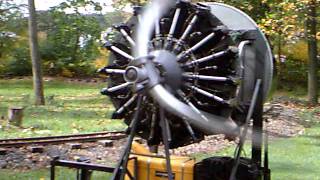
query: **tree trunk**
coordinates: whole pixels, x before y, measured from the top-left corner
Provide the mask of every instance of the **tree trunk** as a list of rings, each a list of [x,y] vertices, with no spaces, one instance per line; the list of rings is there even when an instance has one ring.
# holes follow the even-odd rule
[[[41,62],[39,52],[38,42],[37,35],[37,30],[36,13],[35,9],[34,0],[28,0],[29,18],[29,32],[30,50],[32,62],[33,81],[33,85],[35,96],[35,105],[44,105],[45,103],[44,99],[43,86],[42,77]]]
[[[14,125],[20,127],[22,125],[23,115],[23,108],[21,107],[13,107],[8,109],[8,123],[12,125]]]
[[[318,71],[317,64],[317,44],[316,35],[317,31],[316,26],[317,26],[316,15],[317,17],[316,8],[316,4],[317,4],[316,0],[313,0],[309,2],[307,10],[308,14],[307,25],[307,33],[308,47],[309,62],[308,81],[308,99],[311,104],[317,104],[318,102],[318,91],[317,86],[318,88],[317,79],[317,69]]]

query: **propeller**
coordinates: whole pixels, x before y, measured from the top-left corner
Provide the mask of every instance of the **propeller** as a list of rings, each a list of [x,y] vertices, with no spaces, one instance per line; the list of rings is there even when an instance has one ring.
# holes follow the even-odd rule
[[[115,25],[114,29],[120,33],[114,42],[105,41],[105,47],[111,51],[112,55],[108,63],[112,65],[99,70],[109,76],[109,87],[102,90],[102,94],[110,96],[116,108],[113,118],[124,118],[126,123],[130,125],[131,119],[136,110],[137,96],[143,96],[142,104],[138,106],[140,123],[136,129],[137,133],[148,141],[148,145],[158,145],[161,141],[161,137],[154,135],[164,127],[159,125],[160,119],[164,119],[168,121],[166,126],[171,133],[170,142],[170,147],[173,148],[192,143],[206,135],[221,133],[230,136],[238,136],[247,113],[255,86],[255,79],[263,79],[264,89],[263,97],[267,94],[272,76],[272,57],[270,48],[264,36],[255,23],[246,15],[242,12],[229,6],[217,3],[205,4],[194,4],[187,1],[155,0],[144,9],[142,14],[138,13],[125,24]],[[241,24],[234,25],[234,20],[229,18],[236,15]],[[222,8],[225,13],[221,13]]]

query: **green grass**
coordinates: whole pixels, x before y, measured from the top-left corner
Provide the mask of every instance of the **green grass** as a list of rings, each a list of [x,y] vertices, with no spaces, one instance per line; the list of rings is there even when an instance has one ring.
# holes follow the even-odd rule
[[[269,158],[272,180],[284,180],[288,179],[293,180],[320,180],[320,120],[314,117],[314,113],[319,113],[319,108],[312,111],[306,111],[300,115],[306,120],[310,120],[307,128],[305,133],[297,137],[291,138],[286,138],[274,139],[270,141],[269,148]],[[213,154],[208,153],[206,154],[194,154],[198,161],[199,160],[212,156],[233,156],[235,147],[229,147],[220,152]],[[244,156],[250,157],[251,151],[251,147],[248,142],[245,147],[244,152]]]
[[[3,180],[49,180],[50,178],[50,170],[48,169],[42,169],[40,170],[24,172],[17,172],[10,170],[1,170],[0,173],[0,179]],[[74,169],[64,168],[60,167],[56,167],[56,170],[55,179],[60,180],[75,180],[77,176],[77,171]],[[92,179],[95,180],[105,180],[110,178],[111,174],[109,173],[100,172],[94,171],[92,175]]]
[[[109,119],[111,114],[114,109],[105,96],[100,95],[99,90],[106,85],[103,83],[92,84],[94,83],[65,82],[55,80],[51,81],[46,81],[44,85],[46,101],[46,105],[37,107],[33,105],[33,99],[32,84],[31,80],[0,80],[0,116],[4,116],[6,120],[7,112],[9,107],[24,107],[24,113],[23,128],[8,127],[5,120],[0,121],[0,137],[25,137],[51,135],[57,135],[84,132],[91,132],[109,130],[119,130],[124,128],[126,126],[120,121],[113,121]]]

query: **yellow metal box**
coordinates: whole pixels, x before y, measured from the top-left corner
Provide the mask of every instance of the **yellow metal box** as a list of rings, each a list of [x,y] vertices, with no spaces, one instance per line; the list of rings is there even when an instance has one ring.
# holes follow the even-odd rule
[[[149,154],[146,155],[142,154],[132,154],[128,163],[128,169],[131,174],[139,180],[167,180],[168,176],[166,166],[166,158],[158,156]],[[193,180],[193,171],[195,160],[189,157],[171,156],[171,165],[174,177],[174,180]],[[129,180],[130,178],[126,176],[126,180]],[[135,170],[136,167],[136,172]]]

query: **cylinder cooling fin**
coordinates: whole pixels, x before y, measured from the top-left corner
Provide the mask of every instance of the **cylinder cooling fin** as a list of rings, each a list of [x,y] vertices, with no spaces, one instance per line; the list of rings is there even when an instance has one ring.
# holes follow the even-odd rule
[[[267,40],[254,22],[245,14],[239,10],[223,4],[215,3],[201,3],[195,4],[185,1],[180,1],[153,22],[152,32],[146,45],[146,54],[139,54],[139,36],[145,36],[137,30],[139,25],[143,24],[148,15],[142,15],[143,9],[136,6],[135,14],[128,22],[112,26],[117,35],[114,39],[106,39],[104,46],[111,51],[109,65],[99,71],[108,75],[108,87],[102,89],[101,94],[109,96],[116,109],[112,116],[113,119],[123,119],[130,129],[131,118],[137,109],[138,98],[142,100],[139,113],[139,124],[136,131],[138,135],[147,140],[149,146],[159,145],[161,141],[161,128],[168,128],[168,138],[170,142],[170,148],[176,148],[203,139],[204,135],[220,133],[237,136],[240,128],[244,121],[254,88],[256,79],[263,79],[263,96],[266,98],[272,77],[272,56]],[[164,120],[165,126],[161,125],[160,120]]]

